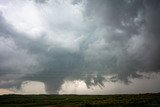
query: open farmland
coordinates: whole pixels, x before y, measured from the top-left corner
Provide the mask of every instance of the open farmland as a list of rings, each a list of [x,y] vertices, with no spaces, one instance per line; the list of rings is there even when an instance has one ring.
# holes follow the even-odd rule
[[[0,106],[3,107],[138,107],[136,106],[143,107],[141,106],[148,107],[160,107],[160,93],[155,93],[157,94],[135,94],[117,95],[1,95],[0,98]]]

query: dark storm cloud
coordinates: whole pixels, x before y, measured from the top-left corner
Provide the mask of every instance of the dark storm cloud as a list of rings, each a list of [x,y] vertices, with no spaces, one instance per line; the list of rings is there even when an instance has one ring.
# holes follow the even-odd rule
[[[20,37],[22,34],[17,32],[14,30],[12,25],[8,24],[2,15],[2,12],[0,15],[0,51],[0,87],[3,88],[9,88],[14,86],[15,87],[19,86],[22,80],[24,80],[20,77],[22,77],[26,74],[32,72],[32,69],[37,62],[34,59],[32,55],[28,55],[26,49],[19,49],[17,46],[18,43],[23,43],[18,41],[25,40]]]
[[[159,72],[160,66],[160,42],[159,44],[160,38],[159,36],[160,32],[160,12],[160,4],[159,0],[88,0],[84,2],[85,8],[83,11],[84,23],[87,23],[88,28],[84,29],[83,27],[75,29],[74,23],[62,20],[63,18],[58,19],[63,21],[57,26],[55,21],[53,20],[54,16],[47,20],[49,23],[51,28],[49,30],[54,30],[55,28],[66,33],[76,31],[75,35],[84,35],[85,37],[82,42],[79,43],[79,49],[75,50],[62,46],[56,43],[50,43],[47,38],[49,34],[47,31],[40,34],[39,38],[33,39],[28,37],[29,34],[22,33],[15,30],[14,26],[8,23],[3,16],[3,12],[1,12],[0,17],[0,43],[2,44],[0,47],[0,87],[7,87],[19,86],[21,82],[27,80],[31,80],[40,81],[45,83],[47,92],[52,93],[56,93],[60,88],[63,83],[66,79],[70,80],[74,80],[79,79],[84,80],[88,88],[93,85],[97,85],[104,86],[103,82],[107,80],[102,76],[110,75],[114,75],[108,80],[114,82],[120,80],[126,83],[129,83],[129,78],[139,78],[143,76],[136,72],[144,73],[142,72]],[[76,0],[71,2],[73,6],[74,5],[78,5],[84,1],[82,0]],[[34,0],[38,3],[42,3],[45,1],[39,0]],[[46,5],[49,4],[49,0],[47,0]],[[73,48],[74,44],[69,46]],[[55,35],[58,37],[61,35]],[[62,22],[64,21],[64,25]]]
[[[159,19],[160,15],[159,12],[160,6],[160,2],[157,0],[150,1],[148,0],[98,0],[100,1],[92,0],[88,0],[88,4],[86,7],[87,11],[85,12],[86,16],[89,17],[95,18],[95,20],[99,22],[101,27],[107,30],[109,32],[104,33],[102,38],[105,40],[104,46],[106,46],[101,50],[98,49],[99,53],[100,53],[105,50],[107,51],[105,55],[103,57],[107,56],[108,53],[113,53],[110,57],[108,61],[104,60],[105,61],[101,60],[102,65],[99,66],[108,66],[107,69],[108,69],[113,73],[117,74],[116,78],[121,80],[127,82],[129,77],[137,78],[142,76],[136,73],[137,71],[142,72],[159,72],[159,45],[160,45],[158,41],[159,41]],[[110,46],[107,46],[108,44],[105,43],[109,43]]]
[[[3,51],[5,52],[2,48],[6,48],[7,47],[2,47],[1,50],[0,59],[1,57],[0,71],[1,77],[1,81],[3,81],[6,83],[2,83],[1,87],[5,87],[6,88],[16,86],[20,87],[19,86],[22,81],[29,80],[36,80],[44,82],[47,88],[47,91],[51,93],[56,93],[56,92],[60,87],[63,82],[64,78],[69,77],[72,72],[75,76],[77,71],[78,73],[81,68],[83,59],[80,53],[71,53],[67,50],[58,46],[48,51],[49,46],[45,40],[45,36],[43,36],[35,40],[31,39],[26,36],[21,36],[27,34],[20,33],[16,31],[13,27],[6,22],[6,21],[1,14],[1,30],[0,34],[1,38],[3,38],[7,41],[1,41],[2,44],[7,45],[8,41],[11,39],[12,43],[10,49],[14,48],[13,45],[15,45],[16,49],[10,52],[11,51],[7,48],[5,53],[3,53]],[[35,65],[34,66],[34,61],[30,63],[30,61],[35,60]],[[3,66],[5,65],[2,63],[6,63],[7,66]],[[28,52],[23,52],[23,50],[25,50]],[[6,57],[7,52],[8,55]],[[22,53],[21,51],[22,48]],[[37,64],[38,61],[38,66]],[[33,55],[33,59],[32,58]]]

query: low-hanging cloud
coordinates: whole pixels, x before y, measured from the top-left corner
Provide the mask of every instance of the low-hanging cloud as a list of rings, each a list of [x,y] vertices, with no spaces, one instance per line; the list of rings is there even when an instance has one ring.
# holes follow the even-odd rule
[[[114,82],[120,80],[126,83],[130,83],[129,78],[139,78],[143,76],[139,73],[149,72],[148,73],[156,72],[156,73],[160,71],[160,45],[159,41],[160,27],[160,12],[159,14],[160,4],[159,0],[97,0],[61,0],[57,1],[47,0],[44,1],[40,0],[25,0],[23,1],[17,0],[15,1],[0,2],[0,9],[1,10],[0,17],[0,87],[7,88],[15,87],[19,88],[20,84],[24,81],[29,80],[44,82],[46,89],[48,93],[55,93],[58,91],[65,80],[75,80],[79,79],[85,81],[88,88],[93,85],[97,85],[104,86],[103,82],[107,80],[103,76],[109,75],[113,76],[108,80]],[[17,6],[13,6],[16,2]]]

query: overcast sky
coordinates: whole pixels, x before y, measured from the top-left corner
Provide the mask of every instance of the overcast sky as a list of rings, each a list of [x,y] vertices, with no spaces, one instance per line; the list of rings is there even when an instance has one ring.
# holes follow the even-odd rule
[[[57,93],[62,94],[107,94],[136,93],[159,92],[160,88],[159,84],[160,80],[160,0],[0,0],[0,93],[18,93],[23,94],[30,93],[34,94],[38,93],[45,94]]]

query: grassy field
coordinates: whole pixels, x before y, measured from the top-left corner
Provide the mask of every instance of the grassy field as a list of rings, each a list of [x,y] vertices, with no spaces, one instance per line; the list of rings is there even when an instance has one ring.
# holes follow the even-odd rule
[[[136,94],[118,95],[1,95],[0,98],[0,107],[138,107],[160,107],[160,93],[155,93],[157,94]]]

